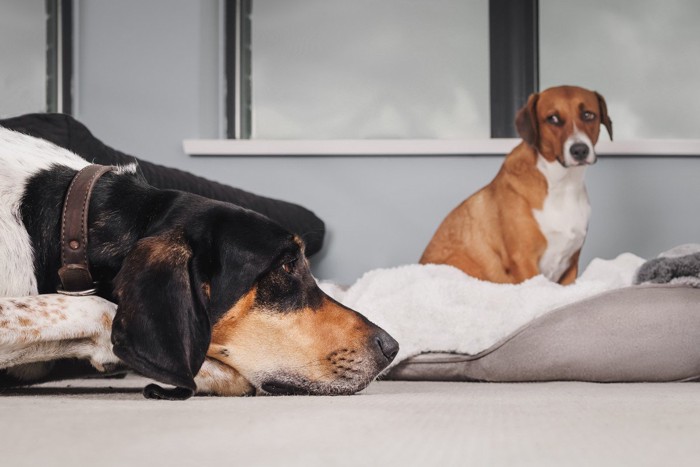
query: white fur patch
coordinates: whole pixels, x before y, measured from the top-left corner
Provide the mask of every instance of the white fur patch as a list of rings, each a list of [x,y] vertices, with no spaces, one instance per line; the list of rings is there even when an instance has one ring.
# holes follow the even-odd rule
[[[116,167],[113,172],[116,174],[135,174],[137,171],[137,164],[135,163],[130,163],[125,165]]]
[[[46,141],[0,127],[0,296],[16,296],[33,295],[37,293],[37,283],[34,270],[33,251],[29,236],[21,219],[20,204],[28,179],[42,170],[47,169],[54,165],[62,165],[78,170],[88,165],[88,162],[71,152]]]
[[[586,189],[584,183],[585,167],[581,166],[564,168],[558,161],[548,162],[542,155],[538,155],[537,166],[546,179],[548,186],[548,192],[544,202],[542,210],[533,210],[533,215],[539,224],[540,228],[547,241],[547,247],[539,262],[540,273],[552,281],[558,281],[569,266],[571,256],[583,246],[590,216],[590,206]]]

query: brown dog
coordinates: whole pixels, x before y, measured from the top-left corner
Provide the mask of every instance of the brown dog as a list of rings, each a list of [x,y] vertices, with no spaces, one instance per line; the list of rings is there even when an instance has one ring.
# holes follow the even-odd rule
[[[439,227],[424,252],[420,262],[452,265],[477,278],[500,283],[518,283],[539,274],[562,284],[571,284],[577,277],[579,253],[584,241],[590,213],[590,207],[583,179],[586,166],[595,163],[596,157],[593,147],[598,140],[601,123],[605,126],[612,140],[612,123],[608,115],[605,100],[600,94],[579,87],[561,86],[530,95],[527,104],[516,115],[516,127],[523,140],[506,158],[499,172],[491,183],[467,199],[450,213]]]

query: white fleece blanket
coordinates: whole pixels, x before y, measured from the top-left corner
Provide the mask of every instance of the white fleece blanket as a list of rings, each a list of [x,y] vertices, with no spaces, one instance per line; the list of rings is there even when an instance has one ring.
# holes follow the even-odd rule
[[[574,285],[562,286],[551,282],[541,275],[516,285],[491,283],[472,278],[454,267],[443,265],[410,265],[387,269],[378,269],[365,273],[357,282],[347,289],[328,282],[319,284],[324,291],[340,302],[358,311],[391,334],[400,344],[400,350],[392,365],[424,352],[453,352],[473,355],[490,347],[530,321],[558,307],[614,289],[632,285],[635,272],[646,260],[630,253],[623,253],[613,260],[594,259]]]

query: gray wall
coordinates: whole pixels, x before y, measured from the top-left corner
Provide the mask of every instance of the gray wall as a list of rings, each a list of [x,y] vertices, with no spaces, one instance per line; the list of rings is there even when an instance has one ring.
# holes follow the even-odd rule
[[[351,283],[368,270],[415,262],[441,219],[453,206],[492,178],[501,163],[501,157],[460,157],[194,158],[182,153],[182,139],[217,136],[220,125],[219,121],[216,2],[212,0],[198,2],[163,0],[138,1],[78,0],[77,114],[104,142],[148,160],[177,167],[255,192],[298,202],[315,211],[328,225],[328,238],[323,252],[315,259],[314,270],[317,277]],[[700,242],[700,158],[604,158],[588,171],[588,188],[594,211],[582,259],[583,266],[595,257],[612,257],[627,250],[647,258],[680,243]]]
[[[44,112],[46,108],[46,15],[44,1],[3,0],[0,6],[0,118],[31,112]]]

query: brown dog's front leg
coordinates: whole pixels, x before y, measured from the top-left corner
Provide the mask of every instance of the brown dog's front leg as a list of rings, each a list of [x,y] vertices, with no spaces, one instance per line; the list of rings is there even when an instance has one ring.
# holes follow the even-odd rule
[[[577,278],[578,272],[578,264],[580,253],[579,249],[571,258],[569,267],[564,273],[559,280],[558,283],[562,285],[569,285],[574,283]]]
[[[519,283],[538,275],[540,272],[537,260],[538,259],[531,255],[526,257],[521,257],[515,256],[513,259],[513,265],[510,269],[509,274],[513,279],[512,283]]]
[[[512,279],[512,283],[520,283],[540,274],[539,262],[546,248],[546,239],[540,230],[537,222],[531,214],[531,205],[521,202],[515,216],[503,222],[502,229],[504,233],[503,242],[507,249],[508,257],[507,266],[508,272]]]

